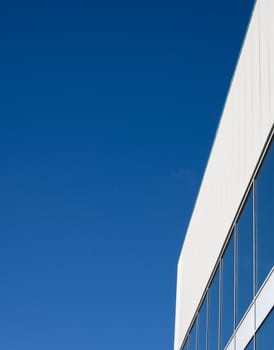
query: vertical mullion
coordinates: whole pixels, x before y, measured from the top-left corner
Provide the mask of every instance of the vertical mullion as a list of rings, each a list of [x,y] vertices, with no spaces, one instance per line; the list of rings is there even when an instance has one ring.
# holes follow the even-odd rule
[[[210,299],[210,291],[208,288],[207,294],[207,298],[206,296],[207,301],[206,306],[206,350],[210,350],[208,349],[209,335],[209,315]]]
[[[257,287],[257,223],[256,212],[257,214],[256,207],[256,181],[257,180],[253,179],[252,187],[253,195],[253,297],[255,305],[254,318],[254,330],[253,345],[253,349],[255,350],[256,348],[256,334],[255,336],[256,328],[256,301],[255,299]]]
[[[199,319],[200,313],[198,313],[196,320],[196,344],[195,346],[196,350],[198,350],[198,338],[199,324]]]
[[[221,259],[220,261],[219,270],[220,268],[219,277],[219,302],[218,319],[218,350],[221,350],[221,344],[222,328],[221,330],[222,324],[222,285],[223,267],[223,259]]]
[[[235,239],[234,246],[235,251],[234,254],[234,329],[236,329],[237,321],[237,312],[238,294],[238,228],[236,223],[234,230]]]
[[[234,313],[234,317],[233,322],[234,320],[233,329],[234,335],[235,333],[237,319],[236,318],[237,298],[237,268],[238,250],[238,246],[237,244],[238,240],[237,229],[237,225],[235,224],[233,232],[234,236],[234,284],[233,288],[234,292],[234,310],[233,308]],[[234,350],[236,345],[235,336],[234,338]]]

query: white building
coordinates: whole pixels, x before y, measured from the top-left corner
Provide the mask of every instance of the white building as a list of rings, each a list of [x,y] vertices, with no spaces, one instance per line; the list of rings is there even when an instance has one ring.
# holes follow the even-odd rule
[[[178,262],[174,350],[216,350],[231,349],[242,350],[246,349],[267,350],[274,349],[274,158],[274,144],[273,140],[274,120],[274,0],[257,0],[231,85],[217,132]]]

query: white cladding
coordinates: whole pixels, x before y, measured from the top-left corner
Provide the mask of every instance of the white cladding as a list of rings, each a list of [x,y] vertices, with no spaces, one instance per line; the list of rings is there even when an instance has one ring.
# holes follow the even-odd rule
[[[274,123],[274,0],[258,0],[254,8],[251,20],[231,85],[213,146],[186,235],[178,263],[177,276],[176,310],[174,350],[179,350],[217,261],[218,257],[227,237],[228,233],[247,188],[265,143]]]

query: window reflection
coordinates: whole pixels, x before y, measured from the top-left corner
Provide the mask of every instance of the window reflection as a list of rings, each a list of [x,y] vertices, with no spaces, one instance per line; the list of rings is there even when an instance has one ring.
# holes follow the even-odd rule
[[[274,264],[274,151],[273,140],[271,147],[267,154],[256,180],[257,228],[257,291],[264,281]]]
[[[188,338],[187,338],[183,348],[183,350],[188,350]]]
[[[188,343],[188,350],[196,350],[196,328],[197,330],[196,324],[196,320],[195,322],[190,333]]]
[[[208,335],[208,349],[213,350],[218,350],[218,345],[219,323],[219,279],[220,281],[219,274],[219,269],[218,269],[213,280],[209,290],[209,314]]]
[[[260,350],[273,349],[274,345],[274,312],[273,309],[262,325],[258,331],[256,337],[256,350]]]
[[[198,350],[206,350],[206,343],[207,317],[207,295],[206,297],[199,312],[198,325]]]
[[[248,197],[242,212],[239,219],[237,227],[237,294],[236,298],[237,302],[236,315],[237,325],[241,319],[249,306],[253,299],[253,193],[251,192]]]
[[[253,338],[252,340],[245,349],[246,350],[253,350],[254,348],[254,343]]]
[[[234,244],[234,234],[230,240],[227,247],[222,260],[222,333],[221,331],[222,337],[222,349],[224,348],[233,333],[234,327]]]

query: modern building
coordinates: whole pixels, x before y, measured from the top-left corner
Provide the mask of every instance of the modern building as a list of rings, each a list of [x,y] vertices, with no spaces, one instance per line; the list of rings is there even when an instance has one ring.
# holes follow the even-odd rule
[[[267,350],[274,350],[274,164],[274,0],[257,0],[237,65],[211,152],[178,262],[174,350],[242,350],[246,349]]]

